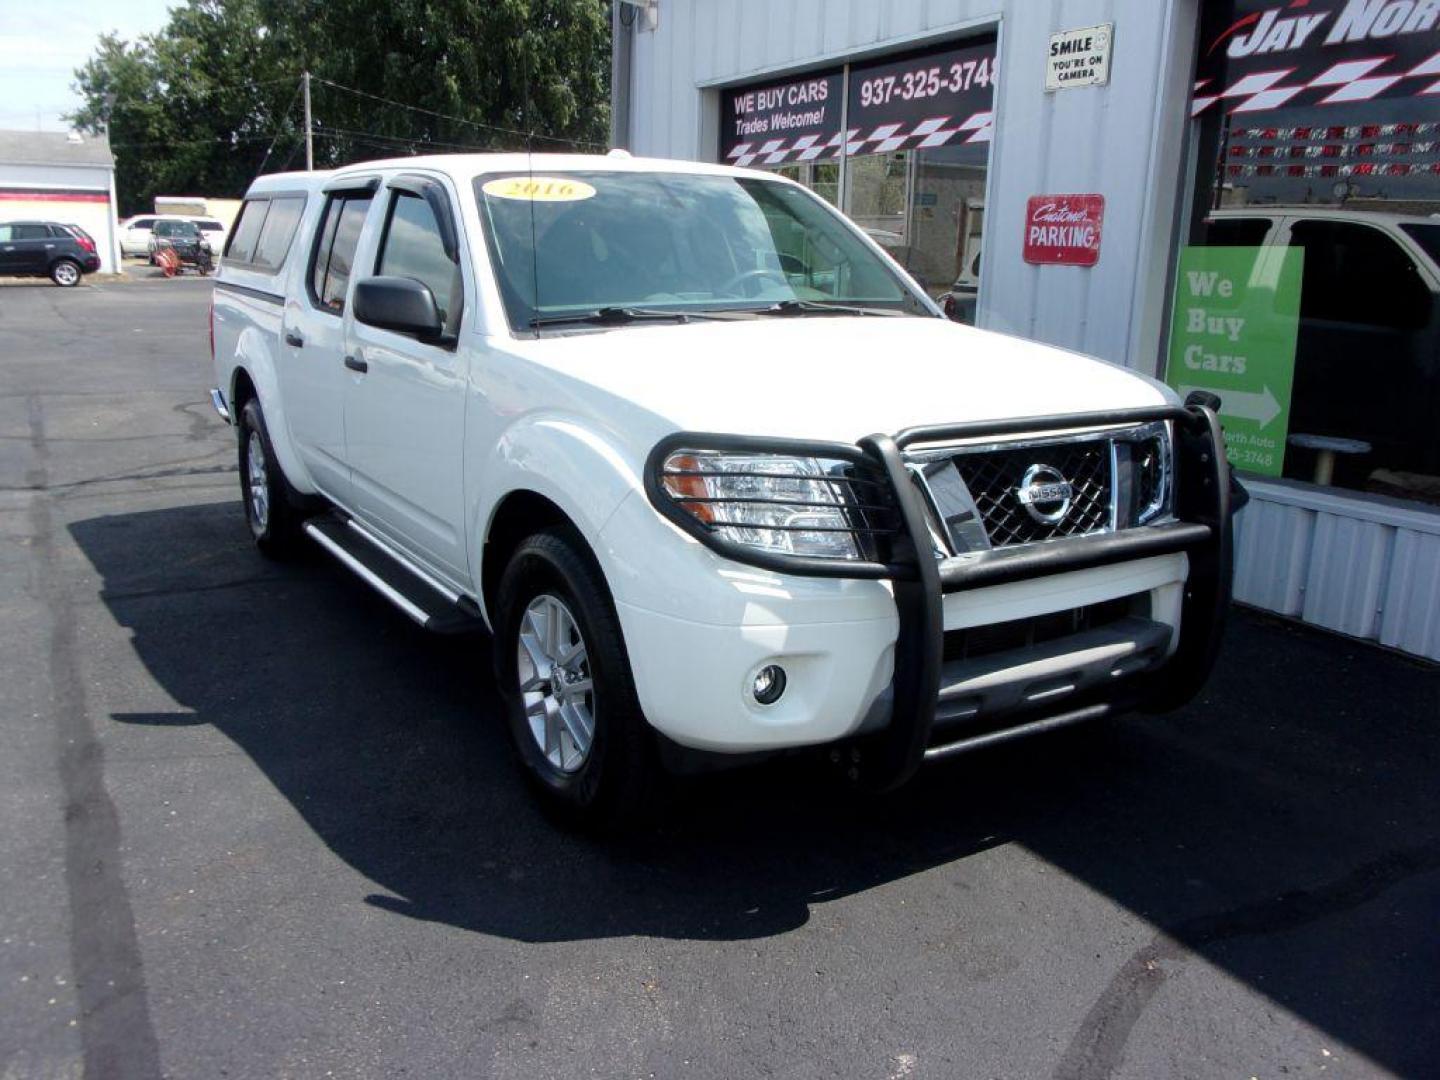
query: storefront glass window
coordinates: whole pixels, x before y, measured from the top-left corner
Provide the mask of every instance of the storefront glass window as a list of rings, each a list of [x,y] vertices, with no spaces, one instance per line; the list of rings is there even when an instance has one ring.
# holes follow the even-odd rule
[[[1220,395],[1233,460],[1254,472],[1440,503],[1440,216],[1440,5],[1317,0],[1285,8],[1269,0],[1211,0],[1204,6],[1196,86],[1192,103],[1195,181],[1187,248],[1179,256],[1167,378],[1175,386],[1206,388]],[[1243,304],[1264,317],[1240,318]],[[1295,296],[1282,284],[1293,273]]]
[[[845,212],[895,258],[957,319],[973,323],[978,297],[986,180],[993,119],[994,86],[998,75],[994,42],[989,40],[851,67],[848,76]]]
[[[995,40],[983,38],[904,55],[727,91],[722,96],[720,159],[727,163],[775,171],[806,186],[844,211],[916,278],[953,318],[973,323],[978,299],[989,149],[993,127],[994,86],[998,77]]]

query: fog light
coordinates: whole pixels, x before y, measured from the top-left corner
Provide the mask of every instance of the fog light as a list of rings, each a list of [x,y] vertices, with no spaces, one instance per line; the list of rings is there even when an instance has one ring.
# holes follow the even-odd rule
[[[787,679],[784,669],[776,665],[767,665],[756,674],[752,688],[753,697],[760,705],[770,705],[778,701],[786,687]]]

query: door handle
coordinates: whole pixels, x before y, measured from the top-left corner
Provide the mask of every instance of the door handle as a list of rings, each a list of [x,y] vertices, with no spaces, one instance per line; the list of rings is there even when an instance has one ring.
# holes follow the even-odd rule
[[[364,373],[368,371],[368,362],[351,355],[344,356],[344,364],[349,369],[360,373]]]
[[[290,346],[298,348],[303,347],[304,343],[304,339],[302,335],[294,331],[287,331],[284,336],[285,343]]]

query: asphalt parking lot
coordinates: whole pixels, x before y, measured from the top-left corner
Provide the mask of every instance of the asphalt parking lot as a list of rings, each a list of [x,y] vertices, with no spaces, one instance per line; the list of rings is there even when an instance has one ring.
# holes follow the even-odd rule
[[[839,795],[794,763],[709,778],[677,795],[652,833],[608,846],[557,832],[526,798],[497,719],[483,640],[429,638],[322,557],[281,567],[255,555],[239,509],[232,440],[207,403],[206,280],[52,288],[47,282],[0,288],[0,1077],[187,1077],[1227,1077],[1435,1075],[1440,1054],[1440,672],[1360,644],[1237,612],[1210,692],[1178,715],[1126,719],[934,767],[897,797],[869,803]]]

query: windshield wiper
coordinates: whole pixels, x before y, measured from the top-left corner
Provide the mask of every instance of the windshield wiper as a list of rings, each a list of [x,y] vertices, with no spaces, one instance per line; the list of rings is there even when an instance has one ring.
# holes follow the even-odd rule
[[[616,326],[645,321],[673,321],[683,323],[693,318],[711,318],[707,314],[693,312],[622,306],[607,306],[585,311],[534,316],[527,323],[532,328],[571,324],[584,324],[608,326]]]
[[[838,302],[798,299],[785,299],[762,308],[746,308],[741,310],[760,315],[791,316],[818,313],[827,314],[858,315],[892,317],[906,314],[901,311],[893,309],[853,305]]]

